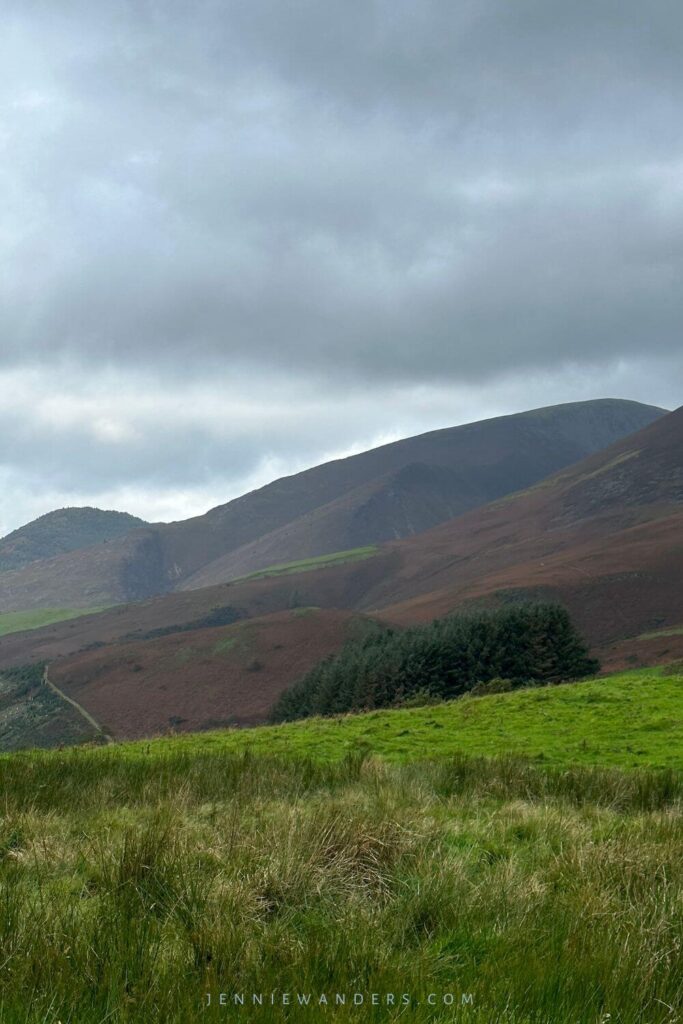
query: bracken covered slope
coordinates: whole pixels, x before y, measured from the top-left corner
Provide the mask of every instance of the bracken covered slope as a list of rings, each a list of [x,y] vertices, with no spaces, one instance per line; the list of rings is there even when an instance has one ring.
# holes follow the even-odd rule
[[[238,622],[229,626],[174,633],[167,636],[129,642],[87,652],[56,662],[50,669],[50,678],[88,711],[106,731],[118,737],[144,737],[172,730],[191,731],[230,726],[254,725],[264,721],[279,694],[325,656],[339,649],[346,640],[366,628],[364,618],[347,612],[304,608]]]

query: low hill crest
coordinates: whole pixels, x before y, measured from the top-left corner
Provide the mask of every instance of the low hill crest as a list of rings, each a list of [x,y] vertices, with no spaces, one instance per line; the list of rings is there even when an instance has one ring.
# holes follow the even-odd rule
[[[19,569],[34,562],[51,558],[124,536],[134,529],[147,526],[145,521],[128,513],[114,510],[105,510],[90,506],[68,506],[44,514],[0,539],[0,572]]]

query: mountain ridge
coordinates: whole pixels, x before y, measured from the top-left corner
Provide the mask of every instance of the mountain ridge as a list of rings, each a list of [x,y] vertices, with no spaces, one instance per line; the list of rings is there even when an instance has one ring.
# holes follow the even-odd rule
[[[63,604],[80,607],[147,599],[158,594],[223,582],[270,565],[409,536],[531,484],[665,415],[664,410],[616,398],[543,408],[420,434],[282,478],[194,518],[176,523],[143,526],[110,543],[55,557],[50,563],[33,563],[26,568],[5,573],[0,578],[0,612]]]

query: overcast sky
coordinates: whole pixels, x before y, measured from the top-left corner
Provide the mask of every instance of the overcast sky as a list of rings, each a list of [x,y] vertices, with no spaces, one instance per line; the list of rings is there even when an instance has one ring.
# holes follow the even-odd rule
[[[0,56],[0,534],[55,506],[89,504],[124,509],[154,520],[193,515],[275,477],[328,458],[420,431],[552,403],[598,397],[628,397],[672,408],[683,404],[683,120],[683,5],[677,0],[575,0],[570,4],[537,0],[4,0]]]

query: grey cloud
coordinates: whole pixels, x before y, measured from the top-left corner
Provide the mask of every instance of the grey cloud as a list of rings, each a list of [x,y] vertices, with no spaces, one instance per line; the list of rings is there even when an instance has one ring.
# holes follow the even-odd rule
[[[676,132],[683,74],[675,57],[683,29],[680,5],[594,2],[549,7],[543,0],[471,2],[277,3],[273,0],[177,3],[14,4],[15,91],[20,103],[8,120],[18,142],[11,184],[9,274],[1,299],[5,355],[75,353],[95,363],[140,361],[176,367],[186,354],[202,361],[242,360],[356,377],[484,379],[502,369],[625,356],[646,344],[663,355],[675,349],[682,308],[674,283],[681,275],[682,194],[673,179],[683,157]],[[22,56],[39,42],[43,56],[22,73]],[[21,96],[33,90],[38,100],[21,105]]]
[[[1,464],[40,466],[58,491],[137,483],[161,489],[219,487],[250,479],[265,454],[295,467],[382,431],[383,421],[404,432],[437,425],[433,416],[397,417],[394,402],[410,388],[452,387],[485,410],[491,389],[501,396],[512,380],[583,378],[586,398],[602,380],[607,394],[620,364],[631,368],[630,388],[643,355],[671,379],[627,396],[677,404],[670,368],[678,369],[683,302],[683,147],[679,125],[683,96],[683,7],[673,0],[581,0],[569,5],[542,0],[344,0],[230,0],[9,1],[0,51],[0,369],[35,368],[68,392],[70,378],[92,388],[108,372],[121,374],[122,398],[136,429],[115,443],[94,436],[85,416],[52,432],[38,416],[22,416],[0,396]],[[142,378],[152,399],[181,393],[185,382],[227,402],[239,387],[264,411],[278,382],[293,398],[277,426],[266,415],[216,428],[210,411],[194,424],[157,424],[134,413]],[[504,410],[540,404],[533,387],[497,402]],[[297,400],[317,391],[325,395],[329,417]],[[341,399],[355,401],[356,423],[350,426]]]

